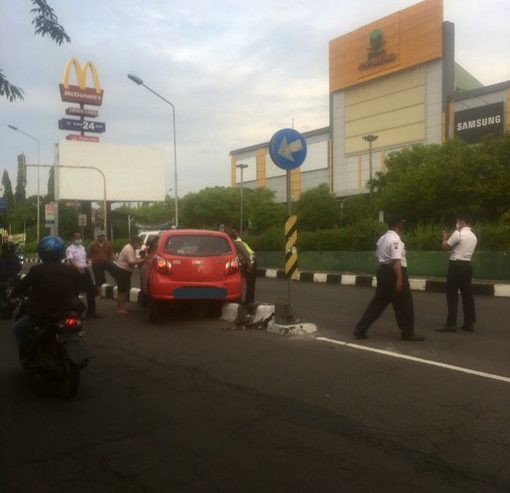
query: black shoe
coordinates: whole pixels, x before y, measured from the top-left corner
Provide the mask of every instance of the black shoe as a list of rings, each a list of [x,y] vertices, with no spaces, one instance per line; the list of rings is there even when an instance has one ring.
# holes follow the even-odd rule
[[[459,328],[462,330],[467,331],[474,331],[474,324],[469,324],[471,325],[463,325]]]
[[[450,325],[446,324],[445,326],[440,328],[436,329],[436,332],[456,332],[457,330],[456,326],[454,325]]]
[[[363,339],[367,339],[368,337],[366,333],[358,330],[354,330],[353,335],[355,338],[360,340]]]
[[[415,342],[424,341],[425,339],[426,338],[422,336],[418,336],[414,334],[403,334],[402,333],[401,338],[403,341],[410,341]]]

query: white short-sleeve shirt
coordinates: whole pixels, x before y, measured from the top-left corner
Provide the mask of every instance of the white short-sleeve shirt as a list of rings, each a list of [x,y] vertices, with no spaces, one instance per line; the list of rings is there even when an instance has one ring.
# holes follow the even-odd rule
[[[66,260],[73,260],[76,264],[78,268],[83,268],[87,267],[87,256],[86,251],[83,245],[75,245],[73,242],[66,250]]]
[[[451,248],[450,260],[471,261],[472,256],[477,244],[477,236],[472,232],[470,227],[465,226],[459,230],[454,231],[447,241],[448,244]]]
[[[376,252],[376,256],[379,263],[384,264],[392,263],[392,261],[400,259],[402,267],[407,267],[405,244],[401,240],[399,235],[394,230],[388,230],[385,234],[380,237],[377,243]]]

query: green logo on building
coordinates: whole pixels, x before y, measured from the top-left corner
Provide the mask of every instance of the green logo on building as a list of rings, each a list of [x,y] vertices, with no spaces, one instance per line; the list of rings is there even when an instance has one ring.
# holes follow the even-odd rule
[[[385,42],[384,36],[382,30],[378,29],[374,29],[370,34],[369,39],[369,45],[367,57],[367,60],[359,64],[359,70],[364,70],[390,62],[395,61],[397,57],[395,53],[386,53],[384,48]]]

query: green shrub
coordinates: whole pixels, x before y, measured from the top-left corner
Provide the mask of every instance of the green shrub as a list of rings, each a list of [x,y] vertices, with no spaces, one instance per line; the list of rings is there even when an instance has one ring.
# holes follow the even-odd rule
[[[406,245],[406,249],[410,251],[434,251],[441,250],[443,228],[440,225],[434,224],[423,223],[419,222],[410,232],[404,231],[402,236]]]
[[[510,224],[492,223],[478,223],[473,226],[473,232],[477,235],[478,241],[477,250],[481,250],[506,251],[510,250]]]

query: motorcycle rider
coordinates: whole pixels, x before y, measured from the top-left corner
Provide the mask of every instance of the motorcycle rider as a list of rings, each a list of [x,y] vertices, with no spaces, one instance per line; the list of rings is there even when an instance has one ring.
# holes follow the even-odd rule
[[[28,294],[27,313],[14,323],[12,329],[18,343],[20,358],[24,364],[29,358],[33,340],[34,328],[38,325],[53,320],[67,311],[83,311],[84,305],[79,299],[80,279],[79,272],[72,266],[61,262],[65,255],[65,243],[59,236],[48,236],[41,239],[37,248],[37,252],[42,263],[32,267],[28,273],[17,285],[11,294],[11,298],[19,298]]]
[[[4,241],[1,246],[0,265],[0,316],[5,319],[9,319],[11,318],[14,307],[9,301],[8,298],[16,280],[18,274],[21,269],[21,264],[15,252],[15,246],[12,242]]]
[[[0,265],[0,282],[4,282],[15,278],[21,269],[21,265],[19,260],[16,254],[16,247],[13,243],[8,241],[4,241],[1,246]]]

